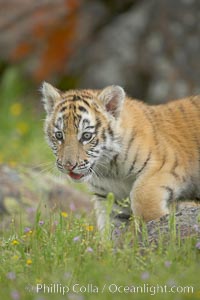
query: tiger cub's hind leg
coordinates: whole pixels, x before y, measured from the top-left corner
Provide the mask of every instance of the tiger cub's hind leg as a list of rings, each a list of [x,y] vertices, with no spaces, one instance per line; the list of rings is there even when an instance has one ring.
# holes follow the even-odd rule
[[[181,187],[182,184],[172,174],[168,173],[164,173],[159,172],[153,174],[155,175],[149,174],[143,175],[143,177],[137,179],[134,185],[130,194],[131,203],[131,207],[134,215],[141,217],[144,221],[148,221],[153,220],[159,218],[164,215],[169,213],[168,206],[176,200],[180,194],[182,188]]]

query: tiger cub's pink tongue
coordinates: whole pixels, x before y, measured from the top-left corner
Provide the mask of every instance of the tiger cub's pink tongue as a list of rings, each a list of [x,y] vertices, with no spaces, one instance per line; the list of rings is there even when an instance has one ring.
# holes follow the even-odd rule
[[[77,180],[81,178],[83,175],[84,174],[78,174],[74,173],[71,171],[70,170],[69,175],[70,177]]]

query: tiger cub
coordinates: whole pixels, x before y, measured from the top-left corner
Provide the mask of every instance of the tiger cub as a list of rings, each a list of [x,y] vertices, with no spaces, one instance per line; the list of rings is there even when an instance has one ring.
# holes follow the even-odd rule
[[[200,96],[194,96],[160,105],[152,106],[128,97],[120,86],[109,86],[102,90],[70,90],[66,92],[62,92],[47,83],[43,83],[42,89],[43,101],[46,112],[45,131],[48,142],[56,157],[56,163],[59,170],[67,174],[76,181],[80,182],[84,181],[88,183],[94,195],[98,229],[104,230],[106,225],[106,208],[107,194],[112,191],[115,201],[111,215],[111,220],[116,227],[129,219],[131,215],[140,216],[146,221],[158,218],[168,213],[168,206],[177,199],[200,198]],[[128,202],[123,206],[123,200]]]

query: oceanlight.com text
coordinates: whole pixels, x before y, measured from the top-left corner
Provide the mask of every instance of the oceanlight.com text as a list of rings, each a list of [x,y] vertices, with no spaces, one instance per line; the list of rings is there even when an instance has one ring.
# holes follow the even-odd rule
[[[84,284],[75,283],[69,286],[58,283],[44,284],[46,283],[40,283],[33,287],[32,285],[31,290],[36,293],[51,294],[60,294],[64,295],[70,293],[84,294],[85,293],[95,293],[128,294],[130,293],[135,294],[147,294],[152,295],[169,293],[173,294],[177,293],[178,294],[194,294],[194,286],[180,286],[172,285],[174,286],[162,285],[151,285],[146,283],[141,285],[119,285],[115,283],[104,283],[101,287],[94,284],[90,283],[83,285]],[[30,286],[29,289],[30,291]]]

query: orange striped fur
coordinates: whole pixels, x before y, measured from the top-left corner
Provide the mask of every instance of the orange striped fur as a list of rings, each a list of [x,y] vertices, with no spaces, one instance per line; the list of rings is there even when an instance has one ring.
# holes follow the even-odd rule
[[[111,215],[112,221],[118,228],[122,222],[126,222],[132,214],[142,217],[146,221],[158,218],[167,213],[170,204],[179,199],[200,199],[200,96],[195,96],[161,105],[151,106],[126,96],[124,90],[118,86],[107,87],[103,90],[72,90],[65,92],[61,92],[49,84],[44,82],[42,89],[44,106],[47,112],[47,116],[45,124],[45,130],[47,139],[56,156],[58,168],[76,181],[87,181],[94,195],[98,226],[101,231],[105,228],[106,219],[105,214],[107,192],[112,192],[116,198]],[[123,200],[128,198],[127,205],[123,205]]]

